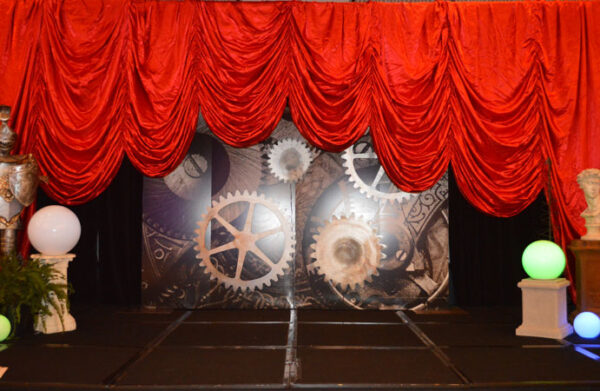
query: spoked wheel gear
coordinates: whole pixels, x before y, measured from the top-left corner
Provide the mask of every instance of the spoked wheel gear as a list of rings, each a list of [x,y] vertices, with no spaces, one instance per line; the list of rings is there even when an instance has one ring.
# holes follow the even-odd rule
[[[385,172],[383,166],[379,165],[378,158],[370,143],[366,142],[358,142],[347,149],[343,152],[342,157],[344,161],[343,165],[346,169],[345,173],[349,176],[349,179],[358,190],[369,198],[390,202],[407,200],[413,197],[411,193],[404,192],[397,188],[391,181]]]
[[[195,240],[197,244],[194,248],[198,251],[196,258],[201,259],[200,263],[211,278],[235,290],[250,291],[268,286],[284,274],[284,269],[288,267],[293,253],[294,237],[290,222],[275,204],[254,192],[237,193],[234,195],[228,194],[226,198],[221,197],[219,201],[214,201],[213,205],[198,223]],[[240,218],[240,224],[228,221],[222,212],[231,206],[244,208],[245,212]],[[211,233],[214,238],[206,239],[209,229]],[[223,235],[215,235],[216,230],[222,231]]]
[[[302,141],[290,138],[286,138],[273,145],[269,154],[268,163],[271,171],[275,177],[284,182],[296,182],[302,177],[307,170],[312,160],[312,153],[308,146]]]
[[[353,216],[339,218],[333,217],[331,221],[318,229],[318,234],[313,236],[315,242],[311,245],[313,262],[308,266],[309,270],[314,270],[335,285],[339,285],[343,289],[361,287],[365,281],[370,281],[372,276],[378,274],[377,269],[383,256],[382,247],[377,236],[367,222]]]

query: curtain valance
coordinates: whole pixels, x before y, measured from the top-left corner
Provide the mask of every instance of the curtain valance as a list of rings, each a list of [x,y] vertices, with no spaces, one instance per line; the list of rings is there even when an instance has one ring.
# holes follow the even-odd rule
[[[180,162],[190,144],[199,108],[214,133],[230,145],[244,147],[265,139],[275,127],[287,104],[302,135],[313,145],[331,151],[340,151],[352,144],[370,127],[376,151],[390,178],[404,191],[421,191],[435,184],[451,162],[463,195],[480,210],[498,216],[513,216],[532,202],[541,189],[545,189],[551,206],[555,237],[563,246],[583,232],[583,220],[578,216],[586,204],[574,178],[583,168],[600,167],[600,1],[516,2],[355,3],[140,1],[0,0],[0,103],[13,106],[13,126],[19,134],[19,152],[33,152],[50,181],[45,190],[63,204],[83,203],[99,195],[113,179],[125,153],[144,175],[163,176]]]

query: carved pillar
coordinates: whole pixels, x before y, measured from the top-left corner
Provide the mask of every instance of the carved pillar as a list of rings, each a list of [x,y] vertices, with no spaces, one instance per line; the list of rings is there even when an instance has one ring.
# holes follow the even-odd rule
[[[576,287],[577,303],[576,314],[585,311],[589,311],[600,314],[600,241],[596,240],[580,240],[576,239],[571,242],[569,248],[574,254],[576,258]]]
[[[65,300],[60,300],[52,293],[48,299],[54,302],[56,306],[46,303],[52,315],[39,316],[34,326],[34,331],[37,332],[47,334],[62,332],[71,331],[76,329],[76,322],[72,315],[69,313],[67,304]],[[75,258],[74,254],[59,255],[55,256],[39,254],[32,254],[31,259],[40,259],[40,262],[52,265],[59,275],[52,282],[60,284],[67,284],[67,270],[69,262]]]

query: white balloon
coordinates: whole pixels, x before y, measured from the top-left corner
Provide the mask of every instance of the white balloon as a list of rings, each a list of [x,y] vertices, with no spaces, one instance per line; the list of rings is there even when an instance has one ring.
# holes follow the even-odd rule
[[[71,210],[63,206],[57,205],[52,205],[39,209],[32,217],[28,225],[27,232],[30,241],[33,247],[43,255],[64,255],[74,248],[80,238],[81,230],[81,226],[78,218]]]

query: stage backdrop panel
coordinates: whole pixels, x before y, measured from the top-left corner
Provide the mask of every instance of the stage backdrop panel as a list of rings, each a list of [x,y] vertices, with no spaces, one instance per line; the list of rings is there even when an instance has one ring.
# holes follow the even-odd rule
[[[433,188],[421,193],[404,193],[393,185],[377,160],[368,132],[350,148],[341,153],[328,153],[313,148],[304,141],[286,112],[276,129],[268,139],[250,148],[232,148],[213,136],[201,117],[198,122],[197,131],[189,151],[177,169],[164,178],[144,178],[142,286],[142,302],[147,307],[215,308],[324,308],[389,309],[439,307],[447,304],[449,279],[448,216],[448,182],[445,174]]]

